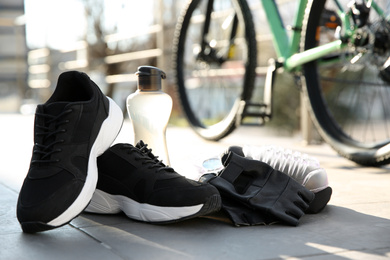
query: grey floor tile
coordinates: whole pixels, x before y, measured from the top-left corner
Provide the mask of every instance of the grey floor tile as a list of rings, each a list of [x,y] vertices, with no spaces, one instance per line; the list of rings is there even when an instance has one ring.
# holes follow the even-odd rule
[[[0,168],[0,259],[170,259],[322,259],[390,259],[390,166],[378,168],[359,166],[339,156],[326,144],[307,146],[302,146],[298,138],[276,136],[263,128],[243,127],[219,142],[207,142],[199,138],[189,128],[167,128],[168,148],[172,165],[178,172],[189,177],[197,175],[195,164],[198,159],[211,154],[218,154],[230,145],[276,145],[308,153],[318,158],[322,166],[327,170],[330,184],[333,189],[332,198],[327,208],[319,214],[303,216],[298,227],[292,227],[281,225],[246,227],[234,227],[230,223],[204,218],[200,218],[169,225],[155,225],[132,221],[122,214],[116,215],[99,215],[83,213],[68,225],[54,230],[33,235],[23,234],[16,218],[16,203],[19,189],[28,169],[32,144],[32,133],[25,135],[26,130],[32,131],[33,117],[11,116],[0,116],[0,126],[5,122],[13,124],[16,130],[2,128],[0,136],[0,157],[4,159]],[[128,120],[116,142],[131,142],[131,128]]]
[[[14,260],[29,259],[38,259],[42,260],[49,259],[54,259],[58,260],[63,259],[121,259],[117,254],[99,242],[76,229],[66,228],[62,228],[48,232],[36,234],[23,234],[22,232],[3,235],[0,235],[1,244],[0,259]]]

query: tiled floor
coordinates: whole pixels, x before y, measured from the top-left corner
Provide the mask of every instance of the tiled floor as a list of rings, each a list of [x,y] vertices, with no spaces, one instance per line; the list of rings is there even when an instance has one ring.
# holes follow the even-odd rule
[[[333,189],[332,199],[323,212],[315,215],[304,215],[298,227],[280,225],[245,227],[235,227],[228,222],[207,218],[199,218],[168,225],[155,225],[132,221],[123,215],[102,215],[84,214],[73,220],[71,224],[54,230],[37,234],[23,234],[15,215],[16,202],[19,189],[27,171],[31,153],[33,120],[33,116],[7,115],[0,115],[0,156],[1,160],[0,175],[0,259],[179,259],[346,259],[390,259],[390,166],[379,168],[371,168],[361,167],[339,156],[326,144],[309,146],[303,146],[298,138],[280,137],[266,128],[252,127],[243,127],[219,143],[203,141],[188,128],[169,127],[167,131],[168,148],[172,165],[177,171],[192,178],[197,176],[196,165],[199,160],[208,156],[220,153],[230,145],[252,145],[273,144],[307,153],[317,157],[328,173],[330,184]],[[116,142],[132,142],[130,122],[126,122]]]

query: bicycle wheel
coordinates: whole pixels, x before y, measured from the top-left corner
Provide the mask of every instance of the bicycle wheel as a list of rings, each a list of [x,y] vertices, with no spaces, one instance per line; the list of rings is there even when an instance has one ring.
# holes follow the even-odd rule
[[[181,103],[182,109],[192,128],[202,137],[209,140],[219,140],[235,130],[237,112],[242,106],[242,100],[248,100],[253,92],[257,56],[256,45],[256,36],[251,13],[245,0],[193,0],[188,5],[185,11],[179,19],[175,33],[174,46],[174,64],[177,93]]]
[[[350,18],[351,24],[355,25],[357,29],[353,38],[348,40],[348,46],[338,51],[303,66],[303,89],[310,106],[313,120],[324,140],[328,143],[341,155],[359,164],[369,166],[378,166],[390,163],[390,25],[389,21],[380,17],[372,6],[370,10],[361,5],[356,5],[355,8],[359,9],[361,13],[366,12],[367,16],[355,17]],[[343,29],[342,19],[336,14],[343,8],[344,12],[352,10],[347,1],[337,1],[342,5],[336,6],[335,1],[315,0],[309,2],[310,11],[304,20],[301,46],[304,50],[336,40],[339,31]],[[377,4],[386,10],[386,0],[375,0]]]

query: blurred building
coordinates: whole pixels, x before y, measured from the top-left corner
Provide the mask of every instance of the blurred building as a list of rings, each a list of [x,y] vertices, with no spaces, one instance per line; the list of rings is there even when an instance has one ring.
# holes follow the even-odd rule
[[[24,2],[23,0],[22,0],[0,0],[0,112],[13,112],[18,111],[20,106],[23,101],[27,88],[26,80],[28,68],[27,65],[27,50],[25,36]]]

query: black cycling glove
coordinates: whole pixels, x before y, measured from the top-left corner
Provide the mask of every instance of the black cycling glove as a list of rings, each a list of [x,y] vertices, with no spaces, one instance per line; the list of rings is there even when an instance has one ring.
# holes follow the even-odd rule
[[[298,225],[300,219],[314,197],[313,193],[298,183],[287,175],[274,169],[270,166],[262,162],[245,158],[231,152],[223,157],[223,163],[225,167],[218,176],[210,178],[207,181],[218,189],[222,197],[223,203],[223,207],[235,223],[234,218],[239,222],[244,222],[248,215],[252,215],[249,219],[248,224],[259,222],[267,224],[278,221],[282,221],[291,225]]]
[[[332,188],[328,186],[328,182],[325,170],[321,169],[313,159],[309,158],[303,159],[302,161],[298,160],[297,164],[306,164],[306,166],[300,166],[294,165],[286,166],[293,161],[288,156],[283,159],[280,158],[273,162],[270,166],[278,170],[278,167],[283,168],[282,172],[290,177],[313,192],[315,196],[309,207],[305,212],[305,214],[316,214],[323,210],[330,200],[332,193]],[[268,164],[267,161],[270,162],[270,158],[266,159],[264,155],[261,155],[261,148],[248,147],[247,151],[248,155],[244,154],[243,147],[237,146],[230,146],[223,156],[227,156],[230,151],[242,157],[262,161]],[[295,170],[299,167],[301,168],[299,173]],[[322,187],[327,186],[326,189]],[[283,167],[280,166],[282,163]]]
[[[222,209],[228,216],[235,226],[262,225],[268,225],[277,222],[274,217],[270,216],[264,212],[258,211],[254,209],[247,206],[240,202],[224,196],[221,196],[222,200]],[[203,174],[199,180],[200,182],[205,183],[210,183],[209,181],[217,176],[213,173]]]

